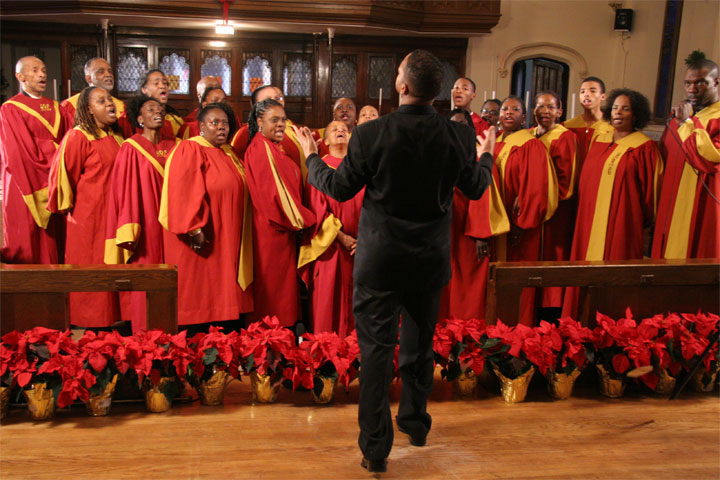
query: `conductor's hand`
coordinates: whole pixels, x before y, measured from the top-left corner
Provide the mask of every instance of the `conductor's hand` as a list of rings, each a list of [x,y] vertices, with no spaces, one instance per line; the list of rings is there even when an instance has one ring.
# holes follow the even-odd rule
[[[485,138],[480,135],[476,136],[477,142],[477,153],[478,157],[484,153],[488,153],[493,154],[496,140],[496,129],[493,125],[486,131]]]
[[[305,126],[299,128],[295,125],[292,125],[292,127],[295,132],[297,136],[306,158],[314,153],[317,154],[318,150],[317,145],[312,137],[312,134],[309,128]]]
[[[477,258],[480,262],[486,257],[490,257],[490,253],[489,242],[485,239],[476,239],[476,248]]]

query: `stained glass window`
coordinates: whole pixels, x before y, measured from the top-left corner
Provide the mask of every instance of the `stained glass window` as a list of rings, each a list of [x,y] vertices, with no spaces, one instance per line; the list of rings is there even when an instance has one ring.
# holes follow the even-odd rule
[[[382,87],[382,99],[391,99],[391,90],[394,84],[393,57],[370,57],[369,94],[369,98],[374,99],[378,99],[380,90]]]
[[[188,62],[189,58],[189,51],[183,51],[159,49],[158,56],[161,60],[158,67],[168,78],[171,94],[189,94],[189,88],[190,66]]]
[[[222,87],[227,96],[231,95],[231,80],[232,76],[231,67],[231,52],[227,51],[202,51],[203,63],[201,67],[201,78],[207,76],[216,76],[222,78]]]
[[[140,79],[148,69],[147,56],[148,52],[146,47],[119,47],[117,70],[117,87],[119,92],[129,93],[138,91]]]
[[[443,67],[444,72],[442,85],[440,93],[437,99],[440,100],[450,100],[451,92],[455,82],[459,76],[456,65],[452,62],[447,60],[441,60]]]
[[[283,91],[286,96],[303,96],[307,97],[312,96],[312,59],[311,55],[294,54],[284,54],[283,81]]]
[[[249,96],[257,87],[272,83],[272,69],[269,60],[263,57],[259,54],[254,54],[250,53],[245,55],[245,60],[243,70],[243,96]]]
[[[88,86],[85,78],[84,67],[88,60],[97,57],[97,47],[88,45],[70,45],[71,67],[71,90],[77,92]]]
[[[357,58],[355,55],[335,56],[332,67],[332,80],[331,84],[332,98],[338,98],[342,97],[355,98],[357,95]]]

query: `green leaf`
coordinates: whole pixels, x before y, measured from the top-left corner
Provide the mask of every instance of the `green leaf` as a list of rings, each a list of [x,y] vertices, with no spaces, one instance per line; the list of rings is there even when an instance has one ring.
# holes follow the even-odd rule
[[[205,365],[209,365],[213,364],[216,360],[218,355],[218,351],[216,347],[210,347],[204,351],[205,354],[203,358],[203,362]]]

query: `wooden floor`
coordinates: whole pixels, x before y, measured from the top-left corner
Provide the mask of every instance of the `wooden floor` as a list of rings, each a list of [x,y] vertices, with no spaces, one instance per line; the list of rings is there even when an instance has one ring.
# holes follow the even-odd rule
[[[148,414],[141,403],[114,404],[110,417],[90,418],[81,407],[59,411],[54,421],[33,423],[21,409],[12,409],[0,429],[0,478],[5,479],[153,479],[353,479],[374,478],[358,465],[361,457],[357,444],[357,383],[352,385],[349,394],[338,388],[335,402],[327,406],[314,405],[309,393],[282,391],[276,405],[252,405],[248,379],[230,384],[223,407],[205,407],[196,402],[175,405],[168,414]],[[640,387],[629,390],[624,398],[616,400],[601,398],[591,386],[582,388],[568,401],[550,401],[543,389],[531,390],[525,403],[506,406],[500,397],[482,390],[473,398],[457,398],[448,384],[438,379],[429,407],[434,423],[425,448],[411,447],[406,436],[397,432],[386,473],[376,477],[399,479],[720,479],[720,403],[716,394],[688,393],[674,401],[647,396]],[[400,389],[395,383],[392,388],[393,408],[395,412]]]

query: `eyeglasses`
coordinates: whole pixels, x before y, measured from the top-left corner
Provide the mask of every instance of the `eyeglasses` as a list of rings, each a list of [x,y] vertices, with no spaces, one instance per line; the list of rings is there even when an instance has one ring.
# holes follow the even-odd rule
[[[498,110],[494,110],[483,109],[482,108],[481,113],[485,114],[496,115],[500,114]]]

